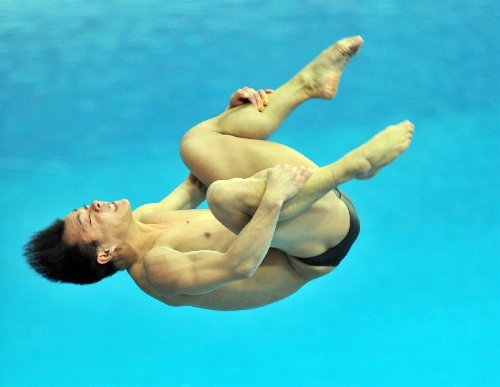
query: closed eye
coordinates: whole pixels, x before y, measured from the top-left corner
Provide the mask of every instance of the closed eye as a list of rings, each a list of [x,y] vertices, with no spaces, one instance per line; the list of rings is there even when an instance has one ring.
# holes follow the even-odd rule
[[[83,208],[87,210],[87,209],[91,208],[89,206],[84,204],[83,207]],[[88,216],[89,222],[90,226],[91,224],[91,217],[90,212]]]

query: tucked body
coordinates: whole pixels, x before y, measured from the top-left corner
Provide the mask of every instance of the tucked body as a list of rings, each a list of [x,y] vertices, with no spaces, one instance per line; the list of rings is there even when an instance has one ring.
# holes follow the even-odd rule
[[[247,87],[237,90],[230,98],[229,107],[222,113],[195,126],[181,139],[180,154],[190,173],[186,180],[160,202],[142,205],[133,211],[126,199],[113,202],[96,201],[74,211],[33,237],[25,252],[32,267],[50,280],[82,284],[96,282],[119,271],[127,271],[143,292],[169,305],[176,306],[186,305],[219,310],[235,310],[259,307],[282,299],[294,293],[309,281],[331,272],[346,255],[359,233],[359,221],[351,200],[337,188],[349,180],[371,178],[408,148],[413,134],[413,126],[408,120],[385,128],[368,141],[330,164],[320,167],[299,152],[269,139],[289,114],[302,103],[312,98],[331,99],[336,95],[341,75],[351,57],[357,53],[363,41],[356,36],[341,40],[325,50],[287,82],[275,90],[255,90]],[[195,209],[205,199],[209,210]],[[303,128],[313,134],[313,128]]]

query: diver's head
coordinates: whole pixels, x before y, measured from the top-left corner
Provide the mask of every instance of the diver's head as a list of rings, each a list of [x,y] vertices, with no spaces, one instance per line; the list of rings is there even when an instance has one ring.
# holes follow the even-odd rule
[[[81,284],[88,284],[97,282],[106,277],[113,275],[118,270],[112,262],[120,243],[126,234],[127,222],[132,220],[130,205],[126,199],[111,203],[94,201],[90,206],[84,206],[71,212],[64,220],[57,219],[47,228],[35,234],[24,248],[24,253],[30,266],[40,274],[51,281]]]

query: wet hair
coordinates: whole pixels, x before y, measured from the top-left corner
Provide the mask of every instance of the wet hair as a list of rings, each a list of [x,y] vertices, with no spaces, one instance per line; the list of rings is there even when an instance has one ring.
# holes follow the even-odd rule
[[[34,234],[30,241],[24,247],[24,254],[29,265],[37,272],[49,280],[56,282],[62,282],[80,284],[89,284],[97,282],[104,278],[112,275],[117,272],[116,267],[110,262],[103,264],[99,264],[96,259],[97,243],[94,241],[84,246],[72,245],[67,244],[63,241],[63,237],[65,226],[65,222],[60,219],[56,219],[49,227]]]

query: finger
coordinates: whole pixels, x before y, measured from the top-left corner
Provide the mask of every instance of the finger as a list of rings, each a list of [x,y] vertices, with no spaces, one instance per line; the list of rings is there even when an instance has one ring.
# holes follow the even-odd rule
[[[312,169],[311,168],[307,168],[303,166],[299,166],[301,167],[297,167],[296,174],[297,172],[297,179],[299,180],[303,183],[310,177],[312,173]]]
[[[263,111],[264,106],[262,100],[261,94],[254,89],[249,87],[245,87],[244,89],[245,89],[249,96],[247,98],[248,102],[250,102],[259,112]]]
[[[263,106],[267,106],[269,102],[269,98],[266,92],[266,90],[260,89],[258,92],[262,100]]]
[[[306,169],[305,168],[301,175],[301,182],[304,184],[309,179],[313,172],[313,170],[309,168]]]
[[[272,175],[272,173],[282,167],[280,166],[282,165],[278,164],[272,167],[267,170],[267,176],[270,177],[268,176]]]
[[[230,98],[230,106],[232,107],[241,105],[245,103],[248,97],[248,94],[244,88],[239,88],[241,89],[236,90]]]
[[[261,101],[261,98],[259,94],[252,88],[248,87],[244,87],[243,89],[245,97],[244,98],[250,103],[259,111],[261,111],[261,109],[259,101]]]
[[[248,88],[243,88],[238,90],[238,99],[243,100],[245,100],[249,98],[250,96],[250,92],[249,94]]]
[[[255,99],[257,106],[256,106],[259,112],[262,112],[264,109],[264,103],[262,97],[262,93],[261,95],[260,90],[258,91],[253,90],[255,89],[251,89],[252,91],[253,96]]]

